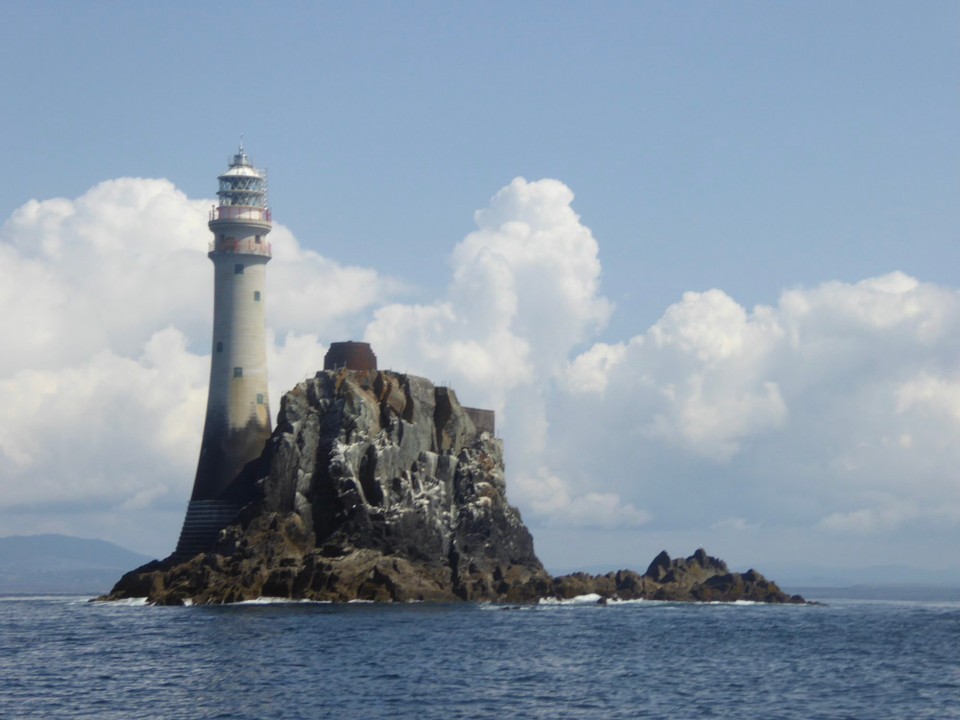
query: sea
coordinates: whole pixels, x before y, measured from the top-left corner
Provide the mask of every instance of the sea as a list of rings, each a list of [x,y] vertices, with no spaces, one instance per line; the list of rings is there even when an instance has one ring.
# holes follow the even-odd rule
[[[692,604],[647,601],[597,604],[595,597],[529,606],[461,604],[333,604],[260,601],[218,607],[154,607],[139,601],[104,603],[73,596],[1,596],[0,601],[0,719],[26,718],[291,720],[397,718],[416,720],[472,718],[721,718],[902,720],[960,718],[960,599],[867,600],[833,597],[818,605]]]

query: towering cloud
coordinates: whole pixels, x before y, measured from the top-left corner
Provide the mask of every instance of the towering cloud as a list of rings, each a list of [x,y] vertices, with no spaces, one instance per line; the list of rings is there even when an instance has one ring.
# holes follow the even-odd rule
[[[452,280],[444,297],[429,305],[389,305],[377,311],[365,334],[379,354],[406,369],[451,382],[465,402],[491,406],[498,411],[499,428],[510,437],[507,459],[511,470],[511,498],[543,515],[565,523],[614,525],[643,523],[647,516],[614,494],[593,492],[589,486],[578,488],[546,465],[550,421],[546,412],[547,400],[573,348],[603,327],[613,307],[599,292],[601,268],[596,240],[571,207],[573,192],[558,180],[527,181],[519,177],[492,197],[488,207],[475,213],[476,229],[455,247],[452,256]]]
[[[458,381],[458,385],[503,405],[506,391],[533,382],[536,375],[552,376],[562,367],[572,346],[588,338],[606,322],[612,306],[599,295],[600,267],[597,242],[572,209],[573,192],[555,179],[530,183],[519,177],[493,197],[488,208],[475,213],[478,229],[458,244],[452,253],[452,279],[445,297],[428,306],[390,305],[378,310],[365,335],[381,351],[412,368],[421,368]]]

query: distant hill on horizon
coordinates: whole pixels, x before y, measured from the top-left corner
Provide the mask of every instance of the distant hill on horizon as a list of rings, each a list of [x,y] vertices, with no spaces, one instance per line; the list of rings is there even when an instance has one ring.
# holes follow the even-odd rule
[[[153,559],[104,540],[75,537],[59,534],[0,536],[0,593],[71,593],[96,595],[108,592],[122,574]]]

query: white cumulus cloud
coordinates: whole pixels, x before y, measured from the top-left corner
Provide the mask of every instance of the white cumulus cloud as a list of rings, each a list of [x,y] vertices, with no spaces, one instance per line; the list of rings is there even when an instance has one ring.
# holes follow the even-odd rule
[[[688,292],[645,332],[621,344],[597,344],[570,360],[551,417],[551,447],[570,448],[578,437],[592,453],[562,452],[554,462],[571,474],[588,474],[598,455],[616,459],[625,470],[603,486],[632,503],[643,503],[655,518],[675,527],[718,527],[716,517],[732,517],[745,527],[787,525],[860,535],[915,531],[919,522],[947,533],[960,515],[960,297],[956,290],[931,285],[897,272],[855,283],[828,282],[816,287],[785,290],[776,305],[745,309],[723,291]]]
[[[645,538],[679,553],[715,539],[743,556],[777,544],[801,552],[908,554],[958,540],[960,502],[960,293],[897,272],[852,283],[834,281],[786,290],[770,304],[747,308],[721,288],[686,292],[649,328],[636,328],[633,337],[596,342],[614,308],[602,293],[598,242],[573,209],[573,193],[560,181],[515,179],[475,214],[476,229],[452,248],[450,282],[433,300],[414,305],[393,301],[403,286],[370,268],[346,267],[302,247],[287,227],[275,225],[267,288],[269,389],[274,411],[284,390],[320,367],[328,342],[364,335],[385,367],[424,375],[454,387],[465,404],[493,408],[506,443],[509,494],[533,526],[557,545],[537,550],[557,558],[560,544],[620,549]],[[0,358],[0,522],[5,532],[65,532],[113,539],[161,554],[174,542],[193,477],[206,396],[212,308],[212,268],[206,257],[208,200],[191,200],[166,180],[126,178],[102,183],[75,199],[30,200],[0,225],[0,336],[9,339]]]

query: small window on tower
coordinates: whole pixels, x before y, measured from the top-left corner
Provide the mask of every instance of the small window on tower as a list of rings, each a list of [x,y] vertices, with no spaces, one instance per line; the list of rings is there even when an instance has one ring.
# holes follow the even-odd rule
[[[261,236],[256,234],[255,239],[256,244],[261,244]]]
[[[264,395],[262,394],[257,394],[256,398],[257,404],[263,405],[264,403]]]
[[[242,367],[234,367],[233,370],[233,377],[236,378],[241,378],[243,375],[243,371]]]
[[[234,270],[235,274],[239,275],[244,273],[244,266],[241,264],[236,264],[234,268]]]
[[[254,291],[254,299],[257,303],[261,301],[261,295],[260,291]]]
[[[216,352],[220,354],[223,350],[223,342],[221,341],[217,341],[216,346]]]

